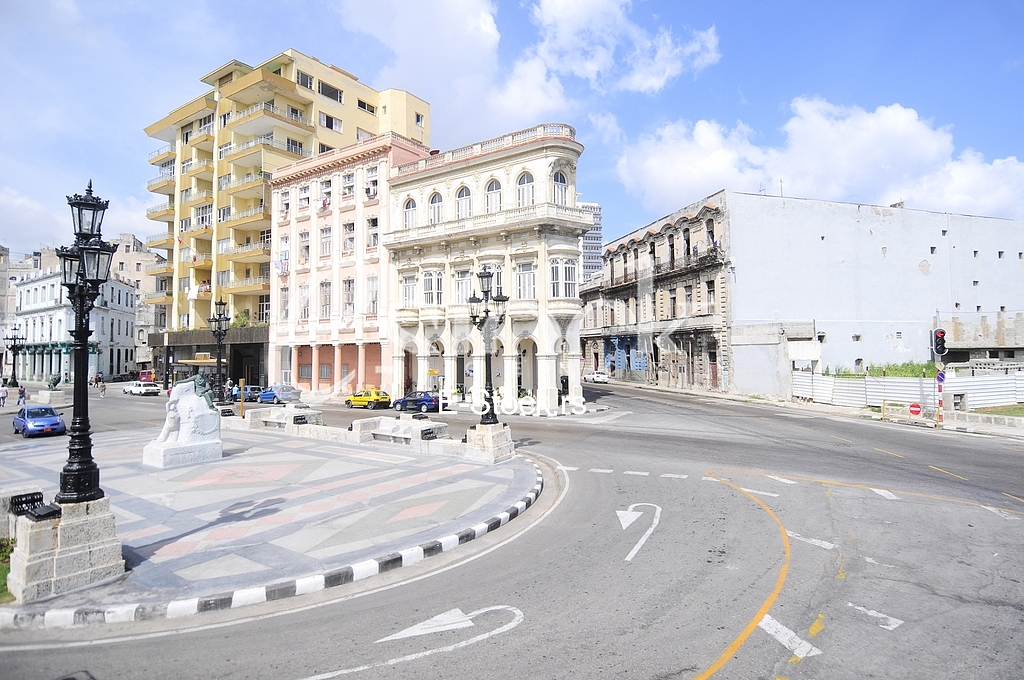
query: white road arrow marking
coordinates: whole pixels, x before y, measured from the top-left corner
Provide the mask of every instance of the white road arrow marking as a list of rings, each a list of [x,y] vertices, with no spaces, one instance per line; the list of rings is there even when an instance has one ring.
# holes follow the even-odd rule
[[[659,523],[662,510],[660,506],[650,503],[637,503],[629,506],[628,511],[616,511],[617,515],[624,530],[638,518],[643,513],[634,511],[635,507],[644,506],[652,507],[655,509],[654,518],[651,526],[644,534],[624,560],[630,562],[653,532]]]
[[[395,634],[377,641],[377,643],[417,636],[470,627],[474,625],[471,619],[462,612],[458,607],[415,625]]]
[[[819,655],[823,652],[799,637],[791,630],[786,627],[770,616],[766,614],[758,625],[762,629],[769,633],[796,656],[802,659],[811,656]]]
[[[772,475],[768,475],[767,477],[774,480],[787,484],[796,484],[796,481],[787,479],[782,477]]]
[[[765,496],[770,497],[778,497],[779,494],[747,488],[741,488],[741,490],[752,494]]]
[[[847,605],[870,616],[876,618],[885,619],[888,623],[884,625],[880,623],[879,626],[883,628],[891,631],[904,623],[904,621],[881,613],[874,610],[870,610],[864,607],[854,605],[850,601]]]
[[[787,530],[786,532],[788,536],[796,540],[800,541],[826,549],[834,549],[836,545],[822,540],[804,537],[797,533]]]
[[[326,680],[344,675],[350,675],[374,668],[393,666],[405,662],[415,660],[440,653],[453,651],[508,631],[519,625],[526,618],[521,610],[504,604],[480,609],[465,615],[468,620],[480,615],[492,611],[506,610],[511,612],[515,615],[512,621],[500,627],[454,644],[424,651],[371,664],[329,672],[305,678],[302,680]]]
[[[898,500],[899,498],[888,490],[873,488],[869,489],[882,497],[891,500]]]
[[[994,507],[986,506],[981,506],[985,509],[1005,519],[1010,520],[1019,520],[1019,518],[1007,512]]]

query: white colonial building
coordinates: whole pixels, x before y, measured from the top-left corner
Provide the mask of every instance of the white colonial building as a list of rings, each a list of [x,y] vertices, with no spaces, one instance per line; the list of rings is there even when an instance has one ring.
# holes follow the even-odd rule
[[[494,387],[505,403],[527,396],[534,398],[539,408],[557,409],[560,385],[567,383],[569,397],[581,398],[579,325],[581,312],[578,283],[581,277],[581,236],[594,226],[592,214],[576,206],[576,165],[583,148],[569,124],[545,124],[394,167],[390,171],[392,225],[382,240],[390,255],[393,365],[391,391],[399,395],[410,388],[439,390],[446,395],[472,394],[477,401],[482,398],[485,350],[493,354]],[[481,334],[471,322],[469,300],[478,290],[477,273],[485,268],[493,273],[494,292],[508,296],[507,315],[490,348],[484,348]]]

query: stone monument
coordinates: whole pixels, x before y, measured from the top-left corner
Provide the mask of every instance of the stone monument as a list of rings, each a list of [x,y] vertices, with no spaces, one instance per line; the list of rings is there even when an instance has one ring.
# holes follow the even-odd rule
[[[220,413],[213,406],[209,384],[201,374],[174,384],[166,407],[167,413],[162,431],[156,440],[146,445],[143,450],[143,465],[161,468],[198,463],[222,458],[223,452],[220,434]]]
[[[59,375],[55,375],[48,381],[48,389],[39,391],[32,399],[38,403],[58,406],[62,406],[66,404],[65,392],[57,388],[61,379]]]

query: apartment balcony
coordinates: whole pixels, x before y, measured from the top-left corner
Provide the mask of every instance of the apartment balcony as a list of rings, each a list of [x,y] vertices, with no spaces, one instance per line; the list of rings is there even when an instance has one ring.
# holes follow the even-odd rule
[[[155,221],[173,222],[175,215],[175,207],[173,202],[166,202],[151,207],[146,210],[146,217]]]
[[[172,195],[175,193],[175,175],[172,173],[163,173],[147,182],[147,189],[152,192],[161,194]]]
[[[144,300],[147,304],[160,305],[168,305],[172,304],[173,299],[171,290],[163,290],[145,294]]]
[[[593,216],[582,209],[550,203],[544,203],[461,219],[443,222],[394,231],[383,236],[384,246],[407,246],[431,243],[442,239],[455,237],[466,238],[514,228],[518,229],[551,226],[578,230],[581,234],[587,230],[593,228]]]
[[[167,260],[157,262],[147,265],[144,270],[147,275],[155,276],[172,274],[174,270],[174,262]]]
[[[305,135],[313,134],[315,129],[312,123],[306,119],[302,113],[294,113],[279,108],[268,102],[260,102],[232,115],[223,129],[248,135],[265,135],[273,132],[275,127],[283,127],[289,130]]]
[[[189,218],[183,219],[180,229],[181,235],[193,238],[202,238],[207,237],[212,238],[213,232],[213,222],[212,215],[203,215],[195,219]]]
[[[578,298],[554,298],[547,301],[547,315],[559,319],[572,319],[582,314],[582,301]]]
[[[185,142],[186,145],[207,151],[211,151],[214,143],[213,124],[209,123],[198,128],[192,134]]]
[[[208,190],[188,190],[181,193],[180,202],[183,209],[190,209],[200,205],[213,203],[213,192]]]
[[[230,195],[237,198],[263,198],[265,194],[271,174],[264,172],[257,172],[238,177],[218,188],[225,191]]]
[[[268,242],[258,242],[241,245],[224,251],[220,254],[230,261],[235,262],[263,262],[268,261],[271,253],[271,244]]]
[[[232,228],[239,229],[257,229],[265,226],[269,228],[270,212],[269,206],[260,206],[248,210],[237,212],[220,219],[219,222],[224,223],[228,223]],[[264,221],[268,223],[265,225],[259,224]]]
[[[539,312],[539,302],[535,300],[513,300],[508,303],[506,315],[513,321],[519,321],[523,322],[537,320]]]
[[[278,94],[284,94],[289,99],[307,104],[312,103],[314,94],[311,90],[301,88],[293,81],[261,68],[239,78],[220,88],[221,96],[244,105],[249,105],[264,101]]]
[[[212,287],[208,284],[203,284],[198,286],[196,292],[192,295],[195,299],[208,301],[212,299]]]
[[[230,163],[238,163],[244,165],[261,165],[260,156],[265,151],[281,155],[289,160],[296,160],[309,157],[312,155],[309,149],[276,140],[272,135],[264,135],[242,143],[234,144],[219,151],[219,158]]]
[[[419,321],[419,309],[415,308],[403,308],[396,310],[395,317],[397,324],[402,327],[414,327],[418,325]]]
[[[235,280],[221,285],[221,287],[231,294],[236,295],[255,294],[268,292],[270,289],[270,281],[269,277],[251,277],[249,278]]]
[[[419,318],[422,323],[426,325],[444,325],[446,318],[446,309],[442,306],[423,306],[420,310]]]
[[[181,163],[181,175],[189,177],[194,177],[205,180],[212,180],[214,167],[212,159],[206,159],[194,160],[190,159]]]
[[[450,304],[447,308],[446,313],[449,320],[460,323],[469,323],[471,320],[471,310],[469,304]]]
[[[186,266],[191,268],[206,269],[212,268],[212,254],[208,253],[194,253],[191,255],[180,260]]]
[[[149,236],[146,239],[146,243],[147,247],[152,248],[173,249],[174,243],[174,235],[168,231]]]
[[[158,166],[168,161],[176,158],[176,153],[174,147],[171,145],[167,145],[150,153],[148,158],[149,164]]]

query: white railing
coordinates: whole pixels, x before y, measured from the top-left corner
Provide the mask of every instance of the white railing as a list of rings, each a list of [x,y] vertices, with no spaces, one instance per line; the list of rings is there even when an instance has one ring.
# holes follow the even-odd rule
[[[173,269],[173,263],[165,260],[154,263],[146,265],[145,270],[148,273],[160,270],[169,268]]]
[[[238,178],[234,178],[229,182],[224,182],[220,187],[221,190],[225,190],[233,188],[256,181],[268,181],[271,177],[270,173],[259,171],[261,172],[251,173]]]
[[[558,218],[592,223],[591,214],[579,208],[544,203],[456,220],[391,232],[384,236],[384,244],[390,244],[406,240],[464,232],[477,229],[513,224],[533,219],[545,219]]]
[[[219,158],[223,159],[227,156],[259,146],[264,145],[283,150],[293,154],[304,158],[308,158],[312,155],[310,151],[298,148],[275,140],[272,135],[264,135],[240,144],[236,144],[219,150]]]
[[[173,152],[174,150],[170,145],[166,145],[150,153],[148,158],[150,160],[164,154]]]
[[[157,213],[163,212],[168,210],[173,211],[174,209],[174,203],[166,203],[160,204],[147,208],[146,213],[147,216]]]
[[[250,243],[226,249],[221,253],[228,256],[247,253],[251,252],[269,250],[272,245],[268,242],[258,242],[254,243]]]
[[[540,139],[551,138],[562,138],[575,139],[575,131],[573,127],[563,123],[549,123],[522,130],[433,156],[428,158],[394,167],[391,172],[392,176],[401,176],[487,153],[519,145]]]
[[[245,118],[261,112],[268,112],[293,121],[306,126],[310,126],[310,123],[305,120],[304,115],[300,112],[285,111],[268,102],[263,102],[254,105],[235,114],[232,114],[224,123],[229,125]]]
[[[181,162],[181,174],[185,174],[193,171],[194,170],[208,169],[212,171],[213,167],[213,163],[211,159],[203,159],[196,161],[192,159]]]
[[[201,200],[208,200],[212,203],[213,197],[212,192],[207,190],[199,190],[199,191],[190,189],[182,192],[181,195],[181,203],[184,203]]]
[[[259,215],[263,215],[268,220],[270,216],[269,208],[261,206],[240,212],[236,212],[219,219],[220,222],[230,222],[247,218]]]
[[[151,188],[156,185],[168,181],[174,181],[174,174],[173,170],[170,172],[161,172],[159,176],[148,181],[147,188]]]
[[[199,127],[197,133],[198,136],[207,135],[213,135],[213,122],[205,124]]]
[[[269,277],[252,277],[243,279],[231,281],[223,285],[227,289],[257,286],[269,286]]]
[[[168,240],[173,240],[173,235],[169,232],[164,232],[157,234],[151,235],[146,237],[146,241],[147,245]]]

